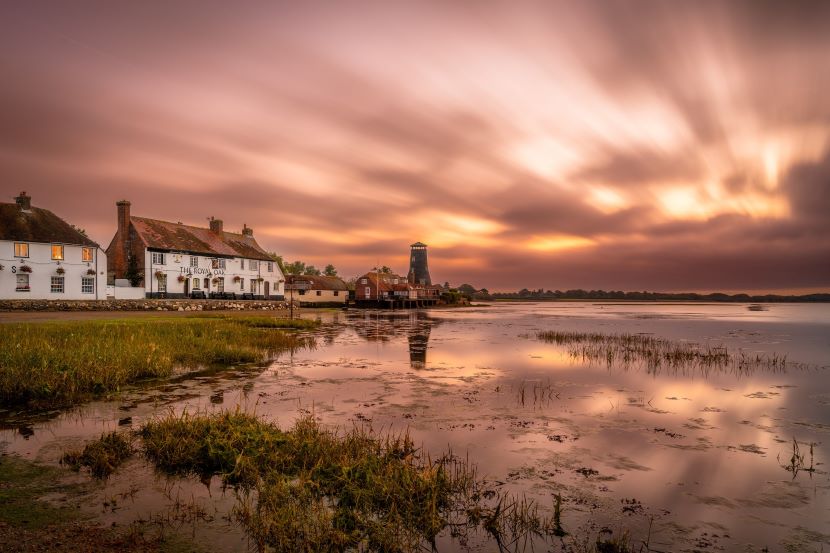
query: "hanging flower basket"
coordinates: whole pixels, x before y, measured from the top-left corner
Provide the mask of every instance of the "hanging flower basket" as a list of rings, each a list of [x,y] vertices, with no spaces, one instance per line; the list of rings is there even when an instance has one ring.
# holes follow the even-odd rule
[[[264,278],[263,277],[259,277],[255,280],[257,280],[257,282],[263,282],[264,280]]]
[[[26,265],[22,265],[20,268],[20,272],[25,273],[32,273],[32,269],[30,266]]]
[[[239,282],[241,281],[241,277],[237,275],[238,276],[234,276],[233,281],[235,282]]]
[[[179,282],[183,282],[187,279],[182,275],[180,275],[177,277],[177,281]]]
[[[63,275],[65,273],[65,269],[63,267],[59,267],[56,269],[56,273],[59,275]]]
[[[1,263],[0,265],[0,270],[1,272],[4,268],[4,267]]]
[[[162,271],[156,271],[154,274],[157,279],[160,279],[164,277],[165,275],[166,274]]]
[[[92,276],[96,275],[96,273],[94,269],[88,269],[86,273],[88,275]]]

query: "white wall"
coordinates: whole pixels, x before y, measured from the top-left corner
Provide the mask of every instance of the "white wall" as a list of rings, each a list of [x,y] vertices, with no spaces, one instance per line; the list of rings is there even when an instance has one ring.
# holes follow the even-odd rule
[[[37,243],[29,242],[29,258],[14,258],[14,241],[0,241],[0,265],[4,266],[0,273],[0,298],[5,299],[93,300],[106,298],[106,284],[107,264],[106,255],[103,249],[93,247],[93,259],[90,263],[82,261],[82,246],[64,245],[64,259],[60,261],[51,259],[51,243]],[[31,267],[32,271],[29,275],[29,291],[17,291],[17,276],[24,273],[20,270],[23,265]],[[64,289],[63,293],[51,292],[51,277],[63,277]],[[82,293],[82,277],[91,277],[95,279],[92,293]],[[57,273],[58,266],[65,271],[62,275]],[[94,271],[96,275],[87,275],[88,270]]]
[[[218,284],[213,282],[213,278],[224,277],[224,292],[251,293],[251,281],[260,277],[264,280],[256,283],[255,295],[263,295],[265,281],[270,283],[270,297],[284,295],[284,277],[276,262],[272,262],[272,271],[268,272],[268,262],[259,261],[256,269],[251,269],[251,260],[239,258],[225,259],[225,268],[214,269],[212,265],[213,258],[202,256],[195,256],[198,260],[198,267],[191,267],[191,254],[176,254],[165,252],[163,265],[152,262],[153,252],[145,250],[145,292],[154,294],[159,292],[159,282],[156,274],[159,270],[166,275],[167,281],[166,292],[170,294],[185,294],[185,282],[179,282],[179,276],[190,279],[190,291],[194,290],[193,279],[199,278],[198,288],[206,293],[218,291]],[[238,275],[245,282],[233,282]],[[204,284],[205,277],[209,279],[207,289]]]

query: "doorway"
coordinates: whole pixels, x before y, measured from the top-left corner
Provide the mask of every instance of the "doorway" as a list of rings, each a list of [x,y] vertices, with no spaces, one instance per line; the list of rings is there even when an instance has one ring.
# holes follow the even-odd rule
[[[268,299],[269,298],[270,286],[270,282],[266,281],[265,280],[264,287],[264,295],[265,299]]]

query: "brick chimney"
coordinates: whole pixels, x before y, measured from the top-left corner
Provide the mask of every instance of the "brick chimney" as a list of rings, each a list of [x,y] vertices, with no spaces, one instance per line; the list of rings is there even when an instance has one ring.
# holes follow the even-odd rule
[[[223,235],[223,221],[220,219],[216,219],[212,216],[210,219],[210,230],[214,233],[219,235]]]
[[[126,240],[128,236],[130,221],[130,209],[131,203],[126,200],[121,200],[116,203],[117,207],[118,228],[118,232],[120,235],[122,240]]]
[[[249,228],[246,224],[243,224],[242,235],[248,237],[253,237],[253,229]]]
[[[16,203],[19,209],[25,211],[31,211],[31,197],[27,195],[25,191],[22,191],[19,196],[15,198]]]

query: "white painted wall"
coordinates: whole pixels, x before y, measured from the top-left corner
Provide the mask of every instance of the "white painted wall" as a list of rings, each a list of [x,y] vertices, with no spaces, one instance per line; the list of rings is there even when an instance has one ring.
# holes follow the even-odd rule
[[[167,277],[166,293],[183,294],[185,290],[185,282],[179,282],[179,276],[190,280],[190,290],[198,289],[194,286],[194,279],[198,279],[198,288],[206,293],[218,291],[218,284],[213,282],[214,278],[224,277],[224,292],[264,294],[265,280],[270,283],[270,297],[284,295],[284,276],[275,261],[271,265],[271,271],[268,270],[268,262],[239,258],[225,259],[225,268],[213,268],[213,258],[204,256],[195,256],[165,252],[163,264],[153,263],[153,252],[145,250],[145,293],[159,293],[159,280],[155,273],[160,271]],[[191,266],[191,259],[197,258],[197,266]],[[257,262],[257,268],[252,268],[251,261]],[[255,287],[252,291],[251,280],[255,281]],[[260,277],[265,279],[259,283],[255,280]],[[235,277],[243,279],[239,282],[234,282]],[[204,282],[204,278],[208,278],[208,287]]]
[[[93,247],[93,257],[91,262],[82,261],[82,246],[64,245],[64,260],[52,260],[52,243],[23,242],[29,244],[29,258],[14,257],[14,241],[0,241],[0,264],[3,268],[0,272],[0,299],[101,300],[106,299],[106,284],[107,264],[106,255],[103,249]],[[32,272],[28,273],[29,291],[17,289],[17,276],[25,274],[20,270],[24,265],[32,268]],[[91,277],[95,280],[91,294],[82,292],[82,277]],[[51,277],[63,277],[63,292],[52,292]],[[56,272],[59,267],[65,272],[61,275]],[[95,271],[94,275],[87,275],[88,270]]]

